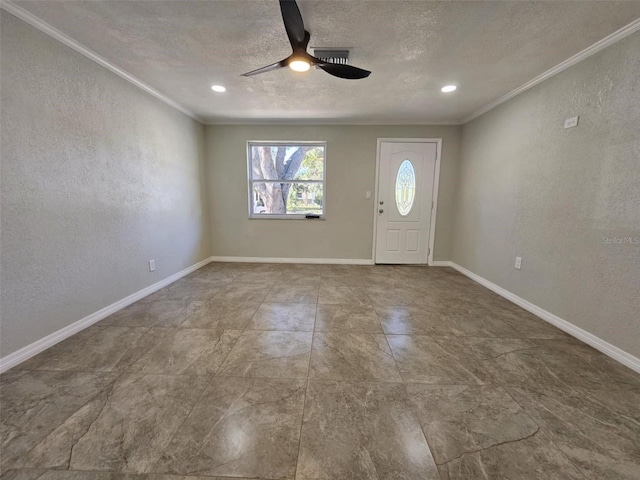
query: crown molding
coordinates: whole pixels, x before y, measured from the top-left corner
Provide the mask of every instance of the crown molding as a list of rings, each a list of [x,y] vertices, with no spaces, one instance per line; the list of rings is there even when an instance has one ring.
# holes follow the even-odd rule
[[[461,123],[465,124],[482,115],[522,93],[589,57],[611,45],[640,30],[640,18],[602,39],[578,53],[512,91],[464,118]]]
[[[337,125],[350,126],[458,126],[463,125],[459,122],[421,122],[399,121],[352,121],[336,119],[335,120],[327,119],[318,120],[300,119],[285,120],[273,119],[247,120],[240,119],[236,121],[226,120],[203,122],[208,126],[333,126]]]
[[[9,0],[2,0],[0,3],[0,8],[13,15],[35,28],[46,34],[119,76],[144,91],[184,114],[201,123],[205,123],[196,114],[137,78],[121,68],[107,60],[57,29],[53,27],[36,16],[19,6]]]
[[[623,27],[545,72],[471,114],[460,121],[446,122],[371,121],[317,120],[286,120],[268,119],[252,120],[246,119],[205,121],[193,112],[92,51],[10,0],[0,0],[0,7],[30,25],[55,39],[128,81],[137,87],[204,125],[276,125],[283,126],[306,125],[378,125],[382,126],[403,125],[417,125],[432,126],[463,125],[495,108],[513,98],[609,46],[640,30],[640,18]]]

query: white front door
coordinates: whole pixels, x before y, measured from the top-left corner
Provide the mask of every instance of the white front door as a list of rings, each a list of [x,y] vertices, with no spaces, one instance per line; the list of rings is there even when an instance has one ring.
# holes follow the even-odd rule
[[[438,142],[422,142],[400,143],[383,141],[379,148],[378,196],[376,203],[377,224],[376,229],[376,246],[375,263],[388,264],[427,264],[429,250],[429,239],[433,202],[433,198]]]

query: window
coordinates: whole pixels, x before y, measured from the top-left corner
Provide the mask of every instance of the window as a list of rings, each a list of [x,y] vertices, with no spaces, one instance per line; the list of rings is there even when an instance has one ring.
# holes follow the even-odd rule
[[[250,218],[303,218],[309,214],[324,216],[325,158],[326,144],[322,142],[248,142],[249,214]]]

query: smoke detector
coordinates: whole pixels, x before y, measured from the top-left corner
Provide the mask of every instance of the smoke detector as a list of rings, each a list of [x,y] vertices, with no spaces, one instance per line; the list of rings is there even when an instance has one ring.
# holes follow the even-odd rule
[[[344,48],[340,49],[320,48],[313,48],[313,56],[327,62],[338,64],[347,65],[349,64],[349,50]]]

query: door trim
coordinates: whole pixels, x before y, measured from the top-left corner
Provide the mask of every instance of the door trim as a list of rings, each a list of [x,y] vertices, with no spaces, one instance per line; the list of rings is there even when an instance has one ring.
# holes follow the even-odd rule
[[[441,158],[442,138],[377,138],[376,164],[374,194],[373,216],[374,214],[373,233],[372,258],[374,263],[376,262],[377,218],[379,187],[379,174],[381,146],[382,142],[393,143],[436,143],[436,158],[434,178],[433,194],[432,199],[433,203],[433,207],[430,224],[427,265],[432,266],[434,262],[433,257],[434,252],[436,220],[437,214]]]

